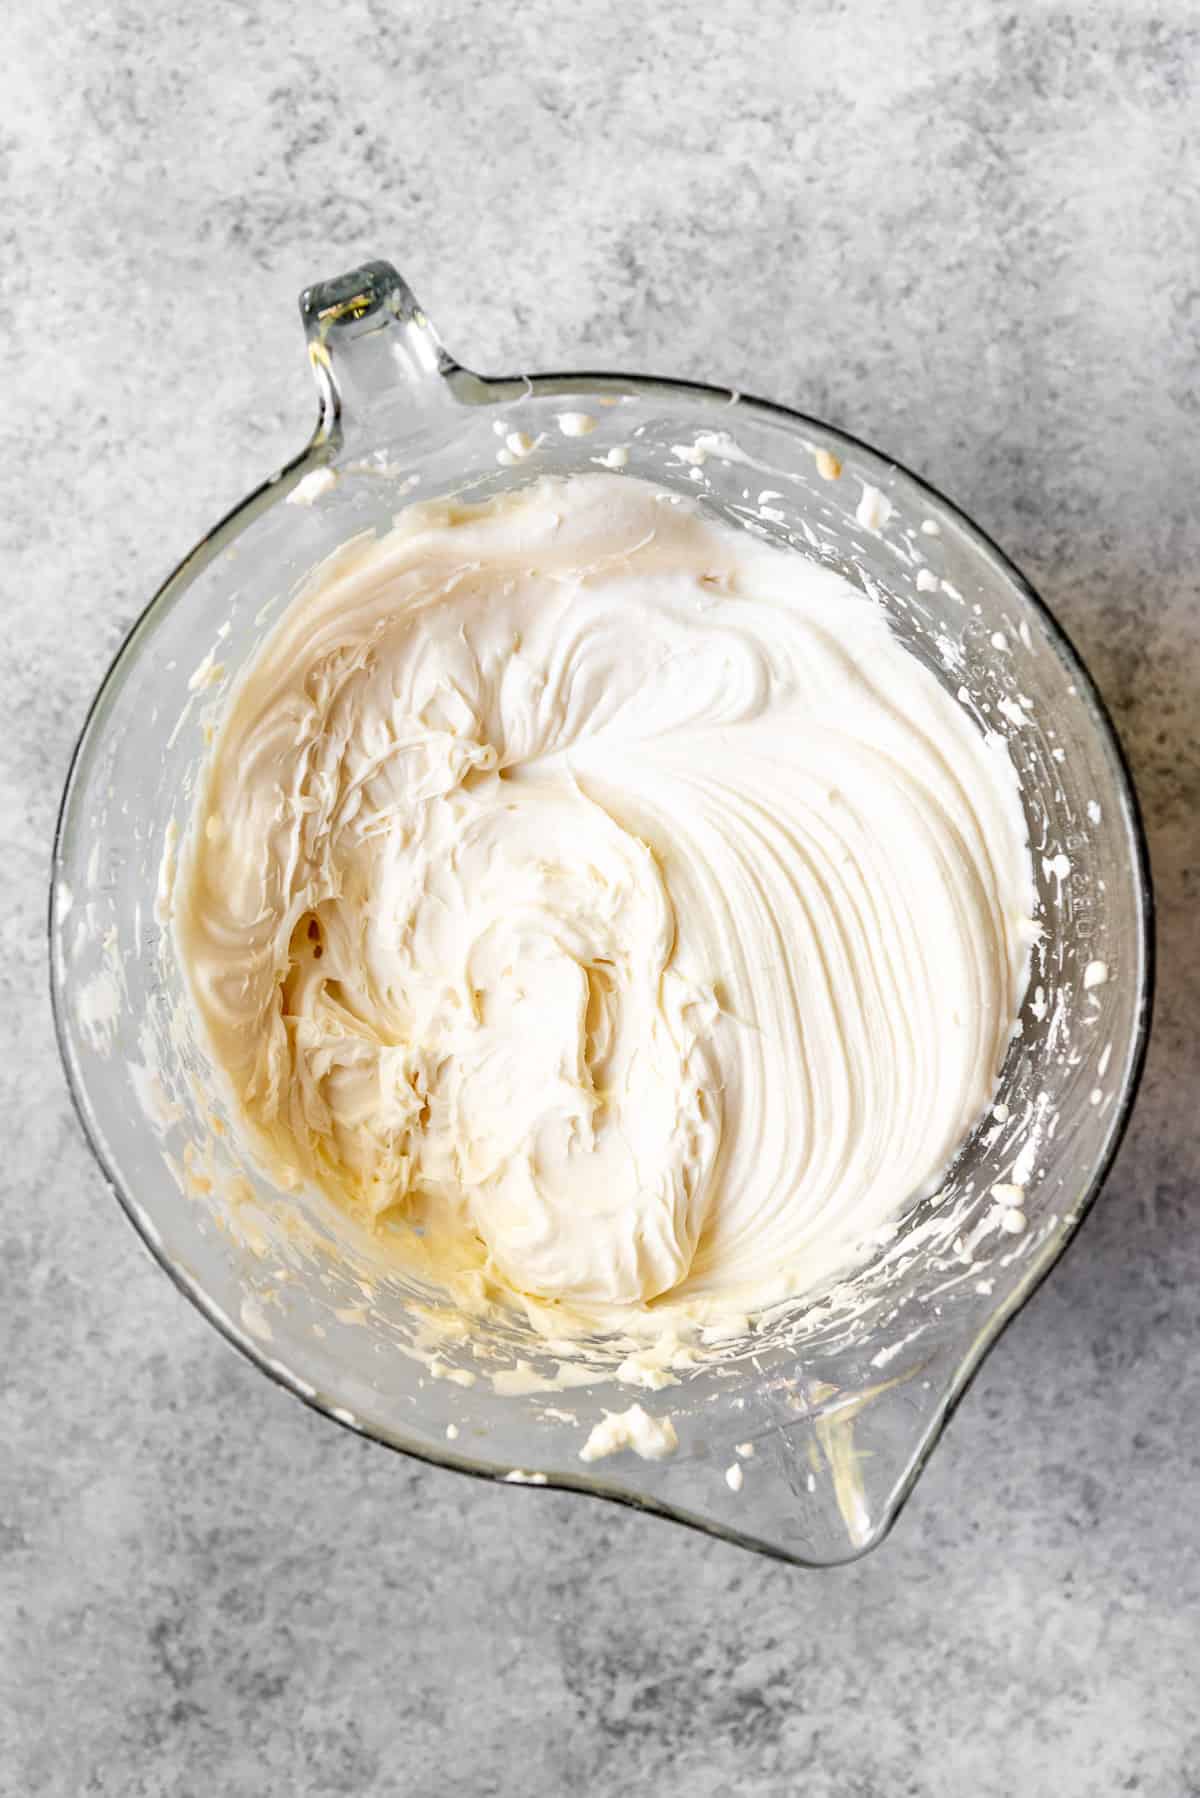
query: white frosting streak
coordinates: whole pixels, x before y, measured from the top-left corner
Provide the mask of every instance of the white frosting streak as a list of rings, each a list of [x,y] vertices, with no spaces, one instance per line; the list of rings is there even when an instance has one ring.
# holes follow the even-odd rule
[[[310,1180],[397,1240],[419,1225],[449,1273],[474,1267],[502,1288],[603,1316],[655,1300],[746,1308],[826,1279],[940,1174],[990,1099],[1024,987],[1031,873],[1015,776],[1006,755],[892,636],[880,608],[836,574],[721,525],[641,482],[600,473],[536,483],[484,506],[414,505],[383,540],[352,543],[312,578],[238,680],[206,772],[175,889],[176,938],[212,1054],[267,1165]]]

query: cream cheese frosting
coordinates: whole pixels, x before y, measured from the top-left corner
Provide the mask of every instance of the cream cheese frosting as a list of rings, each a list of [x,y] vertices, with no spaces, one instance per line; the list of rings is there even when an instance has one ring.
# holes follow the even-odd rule
[[[314,574],[240,675],[208,760],[175,883],[175,939],[209,1050],[257,1156],[278,1186],[314,1183],[398,1254],[455,1281],[610,1325],[648,1308],[748,1312],[840,1273],[940,1175],[991,1099],[1026,983],[1032,874],[1016,778],[1006,753],[892,634],[881,608],[839,574],[714,520],[695,504],[640,481],[599,473],[537,482],[478,507],[443,501],[408,508],[387,536],[354,541]]]

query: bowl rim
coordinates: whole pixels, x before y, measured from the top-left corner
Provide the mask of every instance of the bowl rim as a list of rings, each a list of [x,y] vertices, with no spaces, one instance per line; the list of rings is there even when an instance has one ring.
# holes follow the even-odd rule
[[[793,1566],[819,1571],[853,1563],[879,1546],[889,1534],[987,1355],[1068,1250],[1099,1196],[1125,1137],[1144,1071],[1153,1016],[1157,971],[1156,904],[1145,823],[1129,760],[1109,709],[1074,643],[1046,601],[992,536],[933,483],[865,439],[799,409],[716,384],[627,371],[570,369],[495,377],[471,376],[475,391],[463,406],[496,405],[505,399],[602,388],[635,389],[638,396],[684,397],[741,413],[760,414],[795,433],[808,428],[895,471],[936,502],[996,564],[1034,614],[1074,679],[1110,753],[1127,820],[1142,950],[1141,984],[1126,1073],[1104,1145],[1072,1214],[958,1357],[953,1373],[865,1541],[847,1544],[845,1553],[819,1559],[642,1493],[553,1473],[525,1490],[576,1491],[652,1515]],[[226,1342],[275,1384],[327,1419],[396,1453],[492,1483],[505,1483],[508,1467],[430,1450],[372,1422],[349,1419],[332,1398],[310,1387],[237,1328],[201,1285],[144,1226],[138,1204],[116,1175],[92,1126],[70,1047],[56,945],[60,859],[71,798],[93,730],[111,687],[146,624],[175,591],[195,578],[218,552],[267,509],[283,500],[305,474],[334,460],[339,445],[321,421],[303,450],[226,512],[178,562],[132,621],[92,696],[71,753],[56,816],[46,917],[50,996],[56,1042],[74,1112],[101,1175],[149,1256]]]

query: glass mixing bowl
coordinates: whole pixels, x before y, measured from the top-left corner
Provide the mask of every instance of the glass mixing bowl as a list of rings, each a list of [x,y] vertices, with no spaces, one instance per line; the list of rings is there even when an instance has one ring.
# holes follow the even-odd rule
[[[1142,831],[1128,772],[1099,696],[1069,642],[1019,573],[967,518],[906,470],[826,424],[722,389],[611,373],[483,379],[454,363],[395,270],[375,262],[305,293],[300,303],[320,395],[319,425],[305,453],[250,497],[193,550],[142,614],[105,678],[82,733],[65,788],[54,854],[50,920],[53,1001],[61,1049],[79,1116],[109,1183],[155,1257],[204,1314],[267,1374],[343,1424],[408,1453],[487,1477],[574,1488],[643,1507],[799,1563],[850,1560],[881,1540],[981,1358],[1063,1249],[1096,1195],[1129,1116],[1145,1048],[1152,975],[1152,902]],[[332,1256],[320,1197],[275,1193],[239,1154],[186,1022],[164,909],[175,846],[222,695],[299,579],[351,535],[385,529],[408,499],[452,492],[480,499],[538,476],[603,467],[697,497],[728,521],[832,565],[879,600],[902,642],[989,728],[1004,732],[1021,780],[1044,928],[996,1109],[960,1154],[939,1196],[913,1208],[896,1237],[842,1284],[708,1353],[670,1389],[642,1393],[616,1378],[617,1351],[598,1374],[512,1320],[481,1337],[441,1335],[429,1353],[430,1296],[371,1270],[369,1242]],[[666,1460],[579,1458],[591,1425],[636,1401],[673,1419],[679,1448]],[[1025,1225],[997,1203],[995,1185],[1022,1187]]]

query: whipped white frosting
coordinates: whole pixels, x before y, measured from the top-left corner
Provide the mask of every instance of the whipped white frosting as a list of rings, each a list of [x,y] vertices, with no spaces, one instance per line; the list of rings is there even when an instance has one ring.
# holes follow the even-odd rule
[[[1031,869],[1015,776],[1000,739],[982,736],[952,696],[892,636],[881,609],[837,574],[722,525],[651,485],[601,473],[538,482],[486,505],[414,505],[386,538],[355,541],[316,573],[242,673],[212,751],[180,866],[174,909],[178,948],[209,1047],[254,1147],[280,1186],[314,1181],[401,1255],[408,1246],[451,1285],[460,1277],[609,1322],[649,1304],[749,1310],[829,1278],[937,1180],[991,1097],[1026,981]]]

